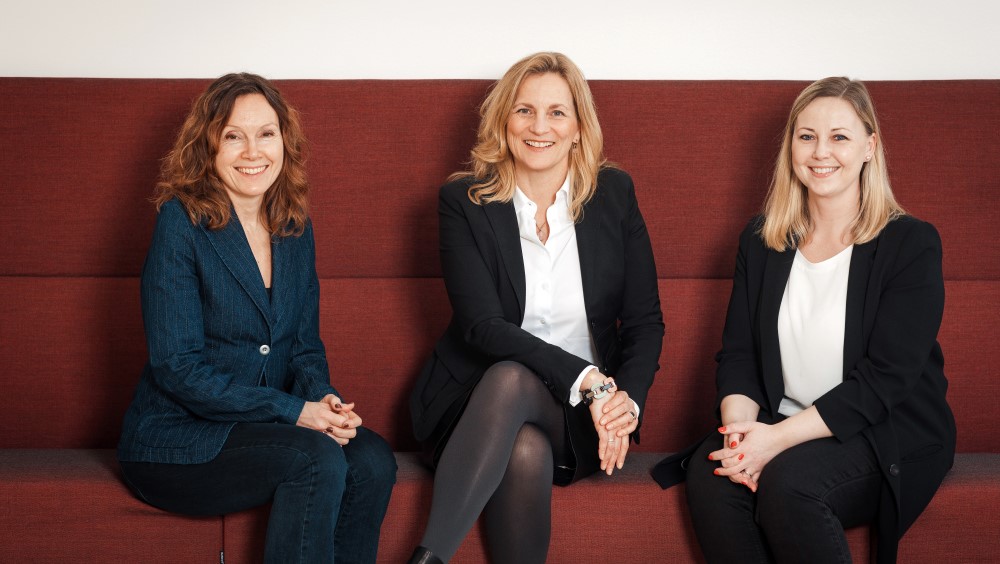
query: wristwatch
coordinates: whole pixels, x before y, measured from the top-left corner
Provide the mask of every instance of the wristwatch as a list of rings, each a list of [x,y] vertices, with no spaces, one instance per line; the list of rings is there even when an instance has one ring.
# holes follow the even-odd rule
[[[582,403],[588,407],[595,399],[600,399],[606,396],[609,390],[613,389],[615,386],[614,380],[610,380],[606,383],[593,385],[587,393],[582,396]]]

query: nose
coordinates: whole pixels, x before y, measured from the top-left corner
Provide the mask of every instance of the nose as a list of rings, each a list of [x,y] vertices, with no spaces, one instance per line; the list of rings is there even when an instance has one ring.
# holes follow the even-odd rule
[[[531,132],[535,134],[541,134],[547,132],[548,129],[547,118],[542,111],[536,114],[536,115],[533,121],[531,122],[530,127]]]
[[[830,148],[829,143],[826,139],[818,138],[815,144],[814,149],[814,157],[818,158],[822,158],[828,156],[830,152]]]
[[[250,138],[247,142],[245,146],[244,154],[244,158],[251,160],[255,159],[259,156],[259,152],[257,146],[256,139]]]

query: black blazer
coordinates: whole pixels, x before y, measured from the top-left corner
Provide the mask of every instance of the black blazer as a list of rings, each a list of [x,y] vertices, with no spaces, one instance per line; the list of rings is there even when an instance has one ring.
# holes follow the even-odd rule
[[[467,195],[471,180],[458,180],[441,187],[439,201],[440,252],[444,278],[453,312],[452,320],[420,375],[410,401],[415,436],[423,442],[433,435],[444,415],[464,400],[488,367],[502,360],[517,361],[535,372],[560,402],[568,400],[570,387],[589,363],[520,329],[525,307],[526,282],[517,221],[512,203],[473,204]],[[576,226],[586,314],[599,356],[596,364],[603,373],[615,376],[617,384],[640,406],[640,426],[646,397],[658,365],[664,331],[658,293],[656,271],[649,237],[637,203],[631,178],[619,169],[601,170],[597,189]],[[570,420],[585,414],[567,408]]]
[[[894,561],[897,541],[931,499],[953,461],[956,436],[954,418],[945,398],[948,384],[943,372],[943,354],[936,340],[943,312],[944,296],[940,238],[933,226],[909,216],[891,221],[875,240],[854,247],[850,266],[846,310],[843,382],[818,399],[814,405],[837,439],[844,441],[860,433],[867,437],[877,454],[885,480],[879,515],[878,561]],[[752,222],[741,234],[733,287],[723,337],[723,347],[718,356],[716,411],[724,396],[742,393],[760,404],[759,421],[774,422],[780,419],[777,411],[784,392],[777,328],[778,311],[796,250],[791,249],[781,253],[766,248],[756,233],[760,220]]]

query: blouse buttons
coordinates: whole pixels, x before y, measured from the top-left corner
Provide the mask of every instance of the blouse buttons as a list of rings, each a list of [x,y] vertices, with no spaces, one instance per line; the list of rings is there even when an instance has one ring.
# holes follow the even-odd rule
[[[259,347],[259,353],[262,355],[268,355],[270,351],[270,347],[268,345],[264,344]]]

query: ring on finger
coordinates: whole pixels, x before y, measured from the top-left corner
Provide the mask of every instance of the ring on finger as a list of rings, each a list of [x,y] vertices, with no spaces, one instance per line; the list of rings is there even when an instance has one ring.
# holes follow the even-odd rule
[[[611,438],[609,438],[608,441],[609,444],[614,444],[615,442],[615,438],[613,437]]]
[[[631,417],[631,419],[633,422],[636,418],[636,414],[631,410],[628,412]]]

